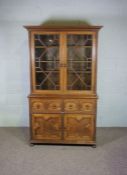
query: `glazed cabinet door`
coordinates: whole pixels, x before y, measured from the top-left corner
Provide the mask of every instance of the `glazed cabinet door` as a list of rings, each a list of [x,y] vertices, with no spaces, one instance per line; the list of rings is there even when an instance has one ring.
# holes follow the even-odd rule
[[[61,140],[61,115],[59,114],[32,114],[32,135],[33,139],[42,140],[50,140],[48,141],[55,140]]]
[[[72,32],[74,33],[69,32],[66,37],[67,54],[66,58],[67,56],[67,87],[66,85],[67,91],[68,91],[72,93],[74,92],[79,93],[87,92],[89,93],[95,90],[95,84],[96,70],[95,72],[96,51],[95,46],[96,48],[96,39],[95,34],[94,32],[76,33]]]
[[[64,119],[64,139],[65,141],[69,141],[71,142],[75,141],[75,143],[81,142],[82,143],[88,141],[93,141],[94,133],[94,120],[93,115],[76,114],[65,114]]]
[[[31,63],[32,68],[31,70],[32,82],[31,87],[32,85],[32,90],[37,93],[57,93],[61,91],[63,86],[63,81],[61,80],[63,72],[61,65],[62,65],[62,55],[61,48],[62,46],[61,41],[62,43],[61,34],[58,32],[32,32],[31,35],[31,58],[32,56]]]

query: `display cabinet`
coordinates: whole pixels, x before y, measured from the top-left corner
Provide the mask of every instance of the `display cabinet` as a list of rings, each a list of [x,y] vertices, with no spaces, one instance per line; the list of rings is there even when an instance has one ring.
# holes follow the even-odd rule
[[[98,32],[101,26],[58,27],[31,26],[25,26],[29,33],[30,59],[30,69],[31,91],[29,97],[30,126],[30,143],[34,144],[36,143],[69,144],[73,144],[96,145],[96,119],[97,97],[96,91],[97,53],[97,48]]]

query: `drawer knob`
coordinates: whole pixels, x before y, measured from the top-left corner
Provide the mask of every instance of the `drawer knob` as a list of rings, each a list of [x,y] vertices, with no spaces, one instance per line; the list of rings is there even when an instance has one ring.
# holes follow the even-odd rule
[[[52,108],[55,109],[58,107],[55,105],[53,105]]]
[[[69,108],[72,109],[73,107],[73,105],[69,105]]]
[[[34,102],[32,105],[32,109],[35,110],[39,110],[43,109],[43,104],[40,102]]]
[[[87,110],[91,107],[89,105],[85,105],[85,106]]]
[[[84,103],[82,107],[82,109],[89,112],[93,110],[93,106],[92,103]]]
[[[54,104],[50,104],[49,107],[50,110],[59,110],[60,109],[60,105],[55,103]]]

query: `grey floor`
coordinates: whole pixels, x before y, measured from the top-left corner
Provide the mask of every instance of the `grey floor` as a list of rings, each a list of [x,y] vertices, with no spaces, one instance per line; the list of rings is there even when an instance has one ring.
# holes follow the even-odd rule
[[[82,146],[63,146],[39,145],[32,147],[29,146],[28,141],[28,128],[0,128],[0,175],[127,175],[127,128],[97,128],[97,144],[98,142],[97,148],[94,148]]]

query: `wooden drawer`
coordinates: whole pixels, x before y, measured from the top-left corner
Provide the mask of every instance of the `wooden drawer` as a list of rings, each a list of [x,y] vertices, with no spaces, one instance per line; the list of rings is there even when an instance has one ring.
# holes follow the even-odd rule
[[[64,100],[64,111],[68,113],[77,113],[75,112],[79,113],[78,112],[89,114],[95,114],[96,110],[96,101],[92,99],[93,100],[89,99],[68,99],[70,100],[66,99],[68,100]]]
[[[30,100],[30,104],[31,112],[34,113],[57,113],[61,112],[62,108],[62,101],[58,99],[47,99],[39,98],[35,98]]]

